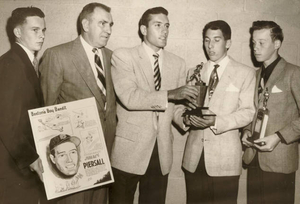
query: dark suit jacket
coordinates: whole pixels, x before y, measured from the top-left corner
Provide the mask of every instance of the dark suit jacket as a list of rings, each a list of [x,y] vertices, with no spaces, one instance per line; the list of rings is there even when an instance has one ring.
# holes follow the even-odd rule
[[[13,44],[11,49],[0,58],[0,92],[1,96],[0,105],[0,111],[1,115],[0,124],[0,159],[1,163],[0,168],[0,192],[3,192],[4,188],[9,188],[8,192],[4,194],[8,197],[10,191],[17,191],[21,189],[28,189],[25,196],[34,197],[34,191],[29,190],[35,188],[42,183],[37,179],[37,175],[29,170],[29,165],[39,157],[36,152],[28,114],[29,109],[37,108],[43,106],[43,99],[39,81],[34,70],[33,66],[24,50],[17,44]],[[12,192],[14,198],[19,192]],[[2,199],[4,199],[4,203],[8,203],[4,196]],[[27,203],[23,199],[21,203]],[[0,203],[1,203],[1,194],[0,196]]]
[[[100,118],[101,123],[103,130],[108,151],[110,155],[113,141],[115,136],[116,118],[115,95],[111,78],[111,63],[110,63],[112,52],[106,48],[102,48],[103,64],[105,69],[106,91],[106,110],[104,109],[105,103],[103,99],[103,95],[100,89],[97,85],[93,72],[86,53],[82,45],[79,37],[73,41],[48,49],[44,53],[41,64],[39,68],[41,75],[41,84],[46,106],[50,105],[62,103],[91,97],[95,97]],[[81,203],[78,199],[69,202],[75,203],[73,202]]]
[[[297,141],[300,137],[300,119],[299,115],[300,101],[300,68],[287,62],[282,58],[275,67],[266,84],[265,87],[268,87],[268,91],[270,95],[267,103],[267,107],[270,111],[268,123],[266,129],[266,136],[274,134],[279,131],[287,144],[280,142],[272,152],[258,152],[259,165],[262,170],[268,172],[284,173],[286,174],[294,172],[298,169],[299,156],[298,149],[299,145]],[[247,148],[244,155],[243,159],[246,164],[250,163],[254,157],[256,150],[251,148]],[[256,81],[256,90],[255,103],[258,109],[263,107],[263,97],[258,98],[257,92],[259,80]],[[245,128],[252,131],[254,125],[252,124]],[[260,74],[261,70],[258,70],[258,79],[260,79]],[[266,90],[266,88],[264,88],[263,95]]]

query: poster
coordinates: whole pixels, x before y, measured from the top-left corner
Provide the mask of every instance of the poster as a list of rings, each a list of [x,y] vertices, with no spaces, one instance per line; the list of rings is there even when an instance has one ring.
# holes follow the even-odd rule
[[[106,147],[103,133],[98,113],[96,103],[94,97],[82,100],[34,109],[28,111],[37,151],[41,158],[44,170],[43,177],[47,198],[51,199],[114,182],[110,163]]]

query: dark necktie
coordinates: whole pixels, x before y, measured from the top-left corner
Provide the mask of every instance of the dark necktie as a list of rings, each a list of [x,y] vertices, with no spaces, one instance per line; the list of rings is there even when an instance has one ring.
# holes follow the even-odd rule
[[[263,66],[262,69],[261,76],[258,88],[258,93],[259,97],[261,93],[262,93],[265,86],[265,82],[264,78],[265,74],[265,69]]]
[[[97,73],[97,76],[101,83],[101,86],[99,87],[102,91],[105,96],[106,94],[106,83],[105,79],[104,72],[100,57],[99,57],[97,48],[94,48],[93,51],[95,54],[95,65]]]
[[[217,73],[217,69],[219,66],[220,65],[216,64],[215,63],[214,68],[210,76],[209,85],[208,84],[209,94],[209,99],[211,98],[216,88],[219,81],[218,75]]]
[[[157,53],[152,56],[155,58],[154,67],[154,80],[155,90],[158,91],[160,90],[161,86],[161,78],[159,66],[159,62],[158,61],[159,56]]]

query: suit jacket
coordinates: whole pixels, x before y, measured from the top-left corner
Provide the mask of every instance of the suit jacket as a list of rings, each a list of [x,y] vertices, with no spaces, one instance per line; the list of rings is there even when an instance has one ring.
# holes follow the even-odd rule
[[[124,48],[114,51],[112,58],[112,76],[116,94],[119,100],[117,104],[117,110],[118,122],[115,141],[113,147],[111,159],[112,166],[123,171],[134,174],[143,175],[147,169],[156,140],[157,140],[160,163],[163,176],[170,172],[173,158],[172,147],[174,138],[171,129],[172,118],[179,115],[179,107],[175,107],[174,103],[167,103],[167,90],[173,89],[181,86],[185,84],[185,77],[186,73],[184,60],[171,53],[163,50],[163,61],[160,67],[161,75],[162,79],[160,91],[155,91],[154,83],[153,70],[148,56],[142,45],[133,48],[125,49]],[[180,120],[181,116],[176,118]]]
[[[108,152],[109,156],[115,135],[116,123],[116,108],[115,95],[111,78],[111,65],[110,61],[112,52],[106,48],[102,48],[103,63],[105,71],[106,89],[106,109],[105,106],[105,97],[98,86],[86,53],[83,47],[79,37],[73,41],[48,49],[44,53],[40,67],[41,77],[41,84],[46,106],[50,105],[73,101],[91,97],[95,97],[96,102]],[[58,203],[82,204],[91,203],[106,203],[106,187],[102,188],[96,188],[74,194],[61,198]]]
[[[191,129],[187,139],[183,161],[183,167],[190,172],[195,172],[204,148],[205,165],[207,173],[211,176],[233,176],[240,175],[242,170],[242,150],[239,132],[239,129],[247,125],[252,121],[255,111],[254,103],[253,101],[255,85],[255,70],[240,63],[239,63],[231,58],[224,71],[210,101],[206,95],[205,103],[208,108],[216,114],[216,129],[208,128],[200,130],[201,129]],[[204,80],[210,77],[204,77],[208,75],[207,71],[208,67],[206,62],[201,72],[204,83],[209,84]],[[189,70],[189,75],[193,73],[193,70]]]
[[[41,84],[45,102],[46,105],[50,105],[73,101],[91,97],[95,97],[99,115],[108,151],[110,155],[111,148],[115,135],[116,118],[115,95],[111,78],[111,65],[110,61],[112,52],[106,48],[101,49],[104,61],[105,74],[106,86],[106,110],[104,109],[105,105],[105,101],[103,99],[103,95],[97,84],[86,54],[79,37],[73,41],[46,50],[42,58],[41,64],[39,68],[41,75]]]
[[[286,174],[294,172],[298,169],[298,162],[299,158],[298,153],[298,142],[296,142],[300,137],[300,119],[299,115],[300,101],[300,68],[287,62],[282,58],[275,67],[266,84],[262,96],[265,92],[267,86],[270,96],[266,106],[270,110],[265,136],[271,135],[278,131],[280,132],[287,144],[280,142],[272,152],[258,152],[259,165],[263,171],[280,173],[284,173]],[[246,164],[250,163],[256,154],[256,150],[251,148],[247,148],[243,158]],[[258,91],[257,91],[260,80],[257,80],[256,85],[256,92],[255,103],[258,109],[263,107],[263,97],[258,98]],[[254,124],[251,124],[244,129],[252,130]],[[258,79],[260,79],[261,69],[257,71]]]
[[[32,64],[28,57],[28,56],[21,46],[16,43],[12,45],[11,49],[0,58],[0,92],[2,97],[0,101],[1,118],[0,123],[0,158],[1,162],[0,171],[0,192],[5,194],[8,198],[8,200],[0,200],[0,203],[8,203],[13,198],[8,195],[14,196],[19,194],[18,188],[23,188],[28,196],[26,197],[36,197],[36,202],[38,198],[37,191],[32,190],[41,184],[36,174],[29,170],[29,165],[35,161],[38,157],[35,147],[30,123],[28,113],[29,109],[37,108],[43,106],[43,98],[39,82]],[[31,202],[35,199],[28,201],[24,200],[20,201],[20,203]],[[9,189],[6,193],[7,187]]]

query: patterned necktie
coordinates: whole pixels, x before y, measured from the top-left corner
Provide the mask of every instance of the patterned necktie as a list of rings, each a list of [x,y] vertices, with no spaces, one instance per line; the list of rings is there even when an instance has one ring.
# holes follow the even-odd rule
[[[38,65],[38,60],[35,56],[32,62],[33,66],[38,78],[39,78]]]
[[[99,57],[97,48],[93,48],[93,52],[95,53],[95,65],[97,73],[97,76],[100,81],[101,82],[99,87],[105,96],[106,94],[106,83],[105,79],[104,72],[100,57]]]
[[[158,61],[159,56],[157,53],[152,56],[155,58],[154,67],[154,80],[155,90],[158,91],[160,90],[161,86],[161,78],[159,66],[159,62]]]
[[[211,98],[217,85],[219,81],[218,75],[217,72],[217,68],[221,65],[216,64],[215,63],[214,68],[211,74],[208,87],[209,91],[209,99]]]

